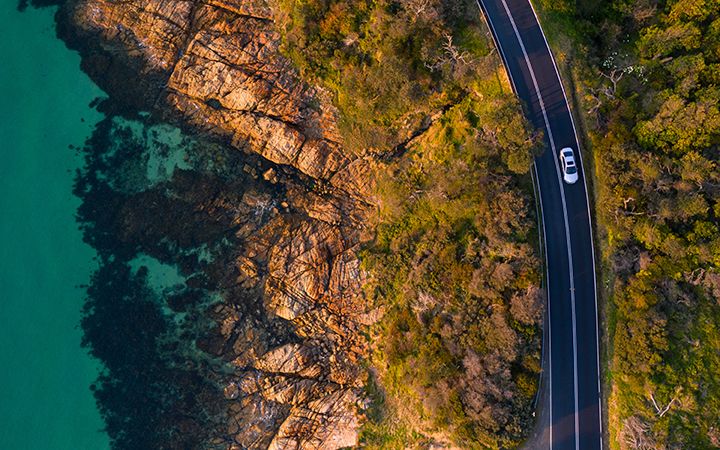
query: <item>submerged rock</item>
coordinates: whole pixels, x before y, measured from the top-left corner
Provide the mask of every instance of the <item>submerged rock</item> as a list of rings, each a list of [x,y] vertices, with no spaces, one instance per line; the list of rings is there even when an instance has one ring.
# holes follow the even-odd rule
[[[343,146],[336,125],[336,113],[326,93],[301,81],[291,63],[279,53],[280,36],[275,29],[271,7],[263,0],[218,0],[202,2],[187,0],[133,0],[121,2],[110,0],[71,0],[61,11],[61,35],[84,56],[83,67],[98,84],[121,101],[139,109],[155,111],[167,120],[222,138],[233,146],[254,152],[275,163],[291,166],[304,175],[327,182],[355,197],[364,192],[368,162],[363,155],[350,154]]]
[[[108,307],[104,289],[90,292],[92,306],[84,325],[87,343],[108,367],[108,378],[99,380],[98,397],[116,447],[134,446],[134,433],[144,433],[143,448],[332,449],[356,445],[363,380],[360,362],[367,348],[359,328],[368,324],[361,289],[362,278],[357,253],[371,205],[367,203],[371,157],[349,153],[342,147],[336,126],[336,114],[324,92],[301,81],[288,61],[278,53],[280,38],[274,27],[272,10],[263,0],[125,0],[70,0],[59,12],[61,36],[83,55],[83,68],[110,96],[116,110],[131,116],[139,111],[151,111],[151,120],[174,123],[199,139],[184,150],[191,167],[178,168],[163,182],[129,189],[123,167],[137,166],[145,147],[132,133],[123,133],[120,126],[108,122],[99,126],[87,149],[88,169],[80,178],[78,192],[84,201],[79,216],[86,224],[86,239],[98,249],[105,264],[118,264],[141,252],[178,267],[187,280],[180,292],[158,293],[166,325],[146,344],[155,346],[156,369],[144,383],[174,383],[166,375],[182,368],[190,373],[184,386],[165,386],[169,392],[184,388],[186,394],[209,392],[192,402],[158,401],[143,429],[122,416],[151,405],[113,391],[113,386],[124,386],[117,392],[133,389],[131,372],[146,362],[128,361],[111,352],[99,355],[97,339],[126,340],[129,328],[119,328],[112,337],[87,332],[109,324],[94,313]],[[139,402],[126,409],[118,406],[122,398]],[[133,350],[117,345],[116,352]],[[212,256],[201,257],[201,247]]]

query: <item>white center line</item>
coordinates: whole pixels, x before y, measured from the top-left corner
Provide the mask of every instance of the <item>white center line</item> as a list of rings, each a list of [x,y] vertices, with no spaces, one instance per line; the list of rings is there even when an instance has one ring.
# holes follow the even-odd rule
[[[600,435],[599,437],[600,449],[603,449],[603,425],[601,381],[600,364],[600,349],[599,344],[600,340],[598,318],[598,306],[596,280],[597,280],[595,261],[594,240],[593,236],[592,219],[589,196],[585,178],[583,178],[585,193],[588,218],[592,260],[593,276],[593,293],[595,308],[595,315],[596,353],[597,375],[598,415]],[[566,92],[556,63],[549,45],[540,25],[540,20],[531,1],[527,0],[538,24],[547,50],[550,55],[553,66],[560,84],[565,103],[569,105]],[[570,119],[575,137],[579,147],[580,142],[572,114],[570,112]],[[578,154],[582,167],[582,153],[578,147]]]
[[[574,277],[572,253],[566,202],[563,183],[561,178],[554,140],[541,93],[536,79],[532,65],[516,24],[505,0],[501,0],[504,8],[509,19],[524,56],[542,112],[553,154],[560,189],[564,220],[569,266],[572,321],[573,353],[574,409],[575,435],[575,446],[576,450],[580,450],[579,439],[579,408],[578,401],[577,348],[576,317],[575,298]]]

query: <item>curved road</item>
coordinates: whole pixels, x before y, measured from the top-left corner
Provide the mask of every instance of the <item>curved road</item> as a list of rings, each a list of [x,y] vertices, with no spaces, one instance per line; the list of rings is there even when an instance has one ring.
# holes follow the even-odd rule
[[[549,433],[545,434],[552,450],[599,450],[603,448],[599,364],[597,306],[593,242],[584,172],[579,160],[580,180],[570,186],[562,181],[558,153],[564,147],[573,147],[577,159],[581,159],[578,140],[566,96],[550,50],[531,4],[526,0],[477,0],[489,23],[516,93],[524,103],[526,115],[534,126],[544,131],[546,150],[535,162],[543,224],[546,255],[549,334],[546,342],[548,354],[547,380],[549,392]]]

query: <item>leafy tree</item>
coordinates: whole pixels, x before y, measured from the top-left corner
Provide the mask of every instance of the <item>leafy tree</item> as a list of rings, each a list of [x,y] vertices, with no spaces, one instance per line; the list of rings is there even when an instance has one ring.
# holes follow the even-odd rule
[[[720,387],[715,381],[720,370],[720,341],[714,337],[720,335],[720,293],[714,281],[718,270],[718,226],[720,193],[717,166],[720,155],[720,98],[718,70],[720,59],[720,3],[712,0],[627,1],[615,0],[601,22],[581,25],[594,32],[585,42],[592,50],[591,64],[579,71],[592,117],[590,135],[594,151],[599,218],[610,282],[610,367],[612,378],[610,405],[611,443],[613,448],[718,448],[717,415],[720,405]]]

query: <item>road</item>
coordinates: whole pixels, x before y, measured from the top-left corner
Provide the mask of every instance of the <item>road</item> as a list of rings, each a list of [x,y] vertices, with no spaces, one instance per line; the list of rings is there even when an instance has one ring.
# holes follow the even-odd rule
[[[550,50],[531,4],[526,0],[477,0],[489,23],[515,91],[523,103],[526,115],[534,126],[544,131],[546,150],[536,159],[534,167],[539,188],[545,246],[549,333],[546,342],[548,354],[546,373],[549,392],[549,426],[547,444],[552,450],[599,450],[603,448],[602,435],[596,283],[593,242],[584,171],[579,160],[580,180],[570,186],[562,181],[558,153],[564,147],[572,147],[580,160],[579,144],[566,96]]]

